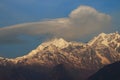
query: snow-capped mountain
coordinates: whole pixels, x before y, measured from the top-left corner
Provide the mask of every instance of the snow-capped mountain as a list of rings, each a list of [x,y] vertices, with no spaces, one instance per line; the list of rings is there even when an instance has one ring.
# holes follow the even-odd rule
[[[120,60],[120,37],[119,33],[115,32],[117,33],[113,33],[107,34],[103,33],[99,34],[99,35],[89,42],[85,44],[86,43],[70,42],[69,42],[61,38],[57,39],[58,38],[43,43],[34,50],[33,50],[28,54],[22,57],[19,57],[15,59],[12,59],[12,60],[15,64],[19,64],[21,63],[26,65],[29,64],[37,63],[43,66],[49,65],[50,66],[54,66],[58,64],[64,64],[68,65],[72,67],[79,68],[84,68],[91,69],[100,68],[105,65],[108,64],[115,62]]]
[[[60,64],[62,64],[66,67],[71,70],[72,69],[77,69],[78,71],[82,69],[82,70],[90,70],[94,72],[106,65],[109,64],[113,63],[117,61],[120,61],[120,35],[117,31],[116,33],[112,33],[108,34],[102,33],[97,36],[98,37],[93,38],[90,42],[86,43],[70,42],[67,41],[61,38],[57,39],[57,38],[54,39],[43,43],[26,55],[22,56],[23,57],[18,57],[14,59],[12,59],[0,58],[0,65],[15,65],[30,66],[28,65],[32,66],[36,65],[36,64],[42,67],[52,68]],[[93,73],[89,73],[89,75],[91,74]],[[85,72],[87,71],[83,71]]]
[[[114,33],[107,34],[103,33],[100,34],[88,43],[88,45],[94,46],[98,46],[103,45],[109,47],[110,47],[116,50],[120,49],[119,46],[120,48],[120,36],[118,32]]]
[[[37,48],[41,50],[48,46],[52,45],[56,46],[56,47],[61,49],[64,48],[69,47],[67,46],[71,43],[69,42],[68,42],[61,38],[59,39],[56,38],[52,40],[41,44],[41,45]]]

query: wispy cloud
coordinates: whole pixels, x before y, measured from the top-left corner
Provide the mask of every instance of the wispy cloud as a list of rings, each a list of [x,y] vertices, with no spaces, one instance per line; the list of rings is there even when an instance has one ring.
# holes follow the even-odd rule
[[[95,33],[104,31],[109,28],[111,21],[111,17],[109,15],[99,12],[93,8],[88,6],[81,6],[71,12],[69,15],[69,17],[63,18],[51,19],[39,22],[28,23],[5,27],[6,28],[0,28],[0,43],[4,43],[9,41],[10,42],[20,42],[20,38],[19,40],[18,37],[20,35],[32,35],[30,36],[39,35],[44,35],[49,34],[53,36],[54,37],[62,37],[69,40],[76,40],[83,37],[84,36]]]

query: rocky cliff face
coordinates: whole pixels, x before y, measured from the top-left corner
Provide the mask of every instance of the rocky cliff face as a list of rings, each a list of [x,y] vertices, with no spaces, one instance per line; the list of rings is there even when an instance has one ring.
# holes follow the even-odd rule
[[[117,33],[112,33],[108,34],[102,33],[100,34],[89,42],[87,43],[69,42],[61,38],[59,39],[54,39],[50,41],[46,42],[43,43],[34,50],[33,50],[28,54],[24,56],[13,59],[0,58],[0,65],[4,66],[8,65],[15,66],[17,65],[22,66],[32,66],[36,65],[42,67],[42,68],[51,69],[60,64],[63,64],[68,70],[66,71],[70,71],[72,74],[72,70],[74,72],[77,70],[80,75],[81,75],[80,72],[81,70],[84,75],[84,73],[87,74],[86,71],[88,71],[89,74],[86,77],[92,74],[93,73],[89,73],[89,72],[93,71],[94,72],[106,65],[117,61],[120,61],[120,37],[119,33],[115,32]],[[70,75],[72,75],[71,73]]]

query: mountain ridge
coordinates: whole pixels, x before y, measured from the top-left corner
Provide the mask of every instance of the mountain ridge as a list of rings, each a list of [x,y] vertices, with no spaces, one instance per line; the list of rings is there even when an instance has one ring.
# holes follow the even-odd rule
[[[77,47],[82,47],[78,49],[81,49],[81,52],[86,49],[89,48],[94,48],[98,57],[102,59],[104,58],[105,60],[105,58],[100,55],[98,51],[95,50],[101,48],[105,47],[104,48],[106,47],[112,51],[114,52],[114,50],[118,53],[120,53],[120,36],[118,32],[113,33],[107,34],[103,33],[99,34],[98,36],[92,39],[92,40],[87,43],[71,42],[69,42],[65,40],[62,38],[56,38],[47,42],[45,42],[40,45],[35,49],[31,51],[31,52],[26,55],[19,57],[18,57],[14,59],[2,58],[4,59],[11,60],[9,61],[13,61],[17,62],[14,60],[19,60],[24,58],[31,57],[35,55],[40,52],[43,52],[47,47],[47,50],[53,52],[54,54],[55,49],[58,50],[62,51],[61,50],[66,48],[66,50],[69,46],[69,48],[71,47],[72,49],[72,47],[76,48]],[[109,62],[107,59],[106,60],[106,62]]]
[[[120,61],[120,37],[119,33],[115,32],[117,33],[112,33],[108,34],[102,33],[97,36],[98,37],[93,38],[90,42],[86,43],[72,42],[67,41],[61,38],[57,39],[57,38],[43,43],[26,55],[12,59],[4,58],[0,58],[0,66],[6,67],[8,66],[17,67],[21,67],[23,68],[27,66],[31,71],[31,69],[39,71],[39,69],[43,72],[49,72],[49,68],[51,71],[51,69],[55,70],[57,69],[52,69],[59,65],[62,64],[64,67],[61,68],[64,69],[65,67],[65,72],[66,71],[70,72],[70,75],[75,75],[72,77],[79,77],[77,74],[81,75],[82,80],[84,80],[89,76],[94,73],[98,70],[106,65],[116,62],[116,61]],[[76,75],[73,74],[74,72]],[[82,75],[81,73],[82,71]]]

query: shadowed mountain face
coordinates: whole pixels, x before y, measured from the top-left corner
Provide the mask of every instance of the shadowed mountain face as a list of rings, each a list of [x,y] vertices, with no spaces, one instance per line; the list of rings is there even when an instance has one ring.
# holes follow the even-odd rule
[[[38,65],[34,65],[30,66],[32,65],[22,66],[0,66],[0,80],[85,80],[90,73],[93,73],[92,69],[91,71],[89,70],[75,69],[67,67],[62,64],[58,64],[58,65],[52,68],[50,68],[42,67]]]
[[[24,56],[15,58],[15,59],[0,58],[0,80],[84,80],[86,79],[98,70],[104,66],[115,62],[118,61],[120,61],[120,37],[119,33],[114,33],[108,34],[102,33],[96,37],[89,42],[87,43],[69,42],[68,42],[61,38],[60,39],[56,39],[46,42],[43,43],[34,50],[33,50],[28,54]]]
[[[114,63],[104,67],[101,69],[87,80],[120,80],[120,62],[115,62],[117,63]]]
[[[69,74],[66,68],[65,68],[63,64],[60,64],[58,65],[52,69],[52,71],[50,73],[50,79],[53,80],[73,80],[71,74],[70,76],[70,72]]]
[[[40,71],[35,70],[34,68],[37,68],[32,66],[32,69],[31,67],[23,66],[25,67],[21,66],[15,66],[17,67],[13,66],[15,67],[11,66],[1,66],[0,69],[0,80],[48,80],[48,78],[47,74]]]

